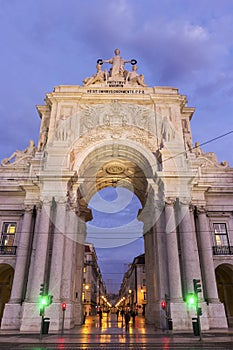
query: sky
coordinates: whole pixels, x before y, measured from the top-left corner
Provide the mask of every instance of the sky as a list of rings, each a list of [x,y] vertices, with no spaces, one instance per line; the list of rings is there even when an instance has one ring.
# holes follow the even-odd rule
[[[0,87],[0,159],[10,156],[16,149],[23,150],[28,146],[30,138],[37,143],[39,131],[40,119],[35,107],[44,103],[45,94],[52,91],[56,85],[82,85],[83,79],[95,73],[96,60],[100,58],[107,59],[113,56],[115,48],[120,48],[122,57],[126,59],[136,58],[139,72],[145,74],[145,83],[149,86],[170,86],[178,88],[180,93],[187,96],[188,106],[196,108],[191,124],[194,142],[206,143],[202,148],[206,152],[215,152],[220,162],[226,159],[233,167],[233,134],[217,138],[233,130],[232,114],[233,100],[233,0],[72,0],[0,0],[0,40],[1,44],[0,67],[1,82]],[[110,257],[122,266],[132,261],[132,256],[125,256],[124,262],[119,262],[120,251],[100,247],[99,256],[100,262]],[[142,248],[135,250],[136,241],[142,242],[142,238],[137,238],[133,243],[134,249],[128,242],[125,251],[140,253]],[[216,138],[217,140],[207,143]]]

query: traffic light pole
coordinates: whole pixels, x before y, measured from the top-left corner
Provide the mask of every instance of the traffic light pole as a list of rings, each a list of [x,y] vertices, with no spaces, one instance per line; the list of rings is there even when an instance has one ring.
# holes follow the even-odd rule
[[[63,309],[63,313],[62,322],[62,326],[61,335],[64,335],[64,328],[65,314],[65,309]]]
[[[44,319],[44,315],[41,316],[41,321],[40,334],[40,341],[42,339],[43,329]]]
[[[197,319],[199,334],[199,340],[202,341],[202,336],[201,327],[200,318],[199,311],[199,307],[197,307]]]
[[[202,341],[202,337],[201,326],[200,317],[202,314],[202,310],[199,306],[199,302],[198,293],[201,293],[201,283],[200,279],[193,279],[194,292],[197,298],[196,309],[197,318],[197,322],[199,334],[199,340]]]

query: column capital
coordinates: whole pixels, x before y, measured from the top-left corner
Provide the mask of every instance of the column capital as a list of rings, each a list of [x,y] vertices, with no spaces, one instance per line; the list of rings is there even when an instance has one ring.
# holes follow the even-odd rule
[[[54,198],[56,199],[55,200],[56,204],[62,205],[66,205],[67,203],[67,198],[63,196],[58,196]]]
[[[33,211],[34,205],[32,204],[25,204],[24,207],[25,212],[27,213],[31,213]]]
[[[46,205],[52,205],[53,199],[51,196],[43,196],[41,199],[42,206],[43,204]]]
[[[188,197],[183,197],[179,198],[179,204],[182,206],[190,206],[191,204],[191,199]]]
[[[198,215],[203,214],[207,214],[207,210],[206,207],[202,206],[196,206],[197,212]]]
[[[176,202],[176,198],[174,197],[166,197],[164,201],[166,206],[174,206]]]

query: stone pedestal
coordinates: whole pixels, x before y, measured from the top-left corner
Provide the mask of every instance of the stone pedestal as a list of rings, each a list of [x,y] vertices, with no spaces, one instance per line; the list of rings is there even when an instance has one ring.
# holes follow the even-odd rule
[[[14,303],[9,303],[5,305],[4,314],[4,316],[1,323],[1,329],[4,330],[18,330],[20,327],[22,310],[22,306],[18,303],[12,304]]]
[[[228,326],[225,311],[224,306],[223,304],[219,302],[220,303],[210,303],[207,308],[208,315],[209,319],[209,324],[210,328],[228,328]]]
[[[190,325],[188,316],[187,311],[186,304],[183,302],[171,302],[170,305],[171,318],[173,326],[173,330],[186,330],[190,329]]]

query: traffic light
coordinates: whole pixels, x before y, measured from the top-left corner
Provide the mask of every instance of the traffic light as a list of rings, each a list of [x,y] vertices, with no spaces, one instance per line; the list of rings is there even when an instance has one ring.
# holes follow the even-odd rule
[[[44,316],[45,314],[45,307],[44,306],[40,306],[40,316]]]
[[[53,296],[52,295],[48,295],[48,306],[52,304],[53,300]]]
[[[40,287],[40,295],[43,296],[44,294],[44,284],[41,284]]]
[[[66,303],[64,301],[62,304],[62,310],[65,311],[66,309]]]
[[[41,296],[40,301],[40,306],[39,304],[40,308],[40,316],[44,316],[45,312],[45,308],[47,305],[48,299],[47,301],[47,296]]]
[[[197,295],[193,293],[188,293],[186,298],[186,302],[188,306],[192,307],[196,307],[197,305],[198,300],[197,299]]]
[[[161,303],[161,306],[163,310],[165,310],[167,306],[167,304],[165,300],[164,299]]]
[[[201,307],[197,307],[197,315],[200,316],[202,315],[202,308]]]
[[[200,279],[193,279],[194,290],[195,294],[197,294],[201,292],[202,291],[201,286]]]

